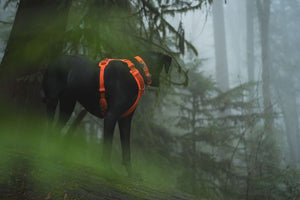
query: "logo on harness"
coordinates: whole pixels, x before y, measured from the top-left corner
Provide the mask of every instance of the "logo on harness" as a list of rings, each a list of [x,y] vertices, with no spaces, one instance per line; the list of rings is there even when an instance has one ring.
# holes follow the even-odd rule
[[[125,117],[131,114],[136,108],[139,100],[142,95],[144,94],[145,90],[145,82],[142,76],[131,61],[126,59],[104,59],[106,60],[102,60],[99,64],[100,69],[99,86],[100,98],[99,103],[101,115],[104,116],[108,107],[106,98],[105,97],[104,75],[104,71],[106,66],[108,65],[110,61],[116,60],[121,61],[127,64],[127,65],[130,70],[130,72],[135,79],[138,86],[139,90],[137,98],[135,102],[126,112],[121,115],[121,118]],[[143,65],[143,70],[145,74],[146,78],[146,82],[149,86],[152,83],[151,76],[149,72],[148,68],[146,64],[141,57],[137,56],[135,58],[139,63]]]

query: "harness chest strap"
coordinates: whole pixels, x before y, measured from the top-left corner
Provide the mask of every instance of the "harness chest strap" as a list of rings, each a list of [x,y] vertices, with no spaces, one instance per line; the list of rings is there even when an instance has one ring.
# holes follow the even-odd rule
[[[121,118],[130,115],[136,108],[139,100],[142,95],[144,94],[145,90],[145,86],[144,79],[131,61],[126,59],[108,59],[104,60],[99,63],[100,71],[99,83],[100,99],[99,103],[100,105],[100,111],[102,116],[104,116],[106,112],[108,105],[107,107],[107,102],[105,96],[104,74],[104,72],[105,68],[111,60],[118,60],[123,62],[126,63],[130,70],[130,72],[135,79],[138,86],[139,90],[137,98],[135,102],[126,112],[121,115]],[[143,69],[145,73],[146,79],[147,84],[151,84],[151,76],[149,72],[148,68],[144,61],[138,56],[134,58],[140,63],[143,65]]]

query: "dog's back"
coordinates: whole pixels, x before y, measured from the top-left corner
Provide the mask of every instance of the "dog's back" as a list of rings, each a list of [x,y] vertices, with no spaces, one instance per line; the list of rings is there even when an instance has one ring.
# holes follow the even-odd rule
[[[63,90],[70,89],[71,84],[75,87],[80,84],[82,85],[82,81],[86,81],[90,78],[87,73],[91,74],[97,72],[97,63],[94,63],[82,57],[76,56],[63,56],[49,65],[44,75],[42,85],[46,98],[56,98],[60,95]]]

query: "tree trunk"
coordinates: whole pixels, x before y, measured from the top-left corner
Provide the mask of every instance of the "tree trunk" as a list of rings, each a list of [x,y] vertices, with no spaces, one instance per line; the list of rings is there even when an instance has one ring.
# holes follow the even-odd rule
[[[224,19],[223,1],[219,0],[217,1],[213,1],[212,11],[213,13],[213,21],[214,33],[215,49],[216,71],[216,79],[218,86],[223,92],[229,89],[229,85],[228,68],[227,63],[226,42],[225,28]]]
[[[192,119],[191,123],[192,129],[192,173],[192,190],[194,194],[197,192],[196,189],[196,184],[197,170],[196,165],[197,167],[197,159],[196,144],[197,140],[196,139],[196,119],[198,106],[197,101],[197,96],[193,95],[192,98],[192,109],[193,107],[192,115]]]
[[[256,0],[257,9],[260,28],[261,52],[262,60],[262,78],[263,86],[262,84],[263,97],[264,113],[265,117],[264,128],[265,131],[268,135],[272,133],[273,125],[273,112],[271,99],[270,84],[270,71],[269,50],[269,25],[270,7],[271,1],[269,0],[264,0],[263,2],[259,0]]]
[[[290,9],[297,8],[297,4],[296,1],[281,1],[277,8],[275,8],[276,17],[280,17],[280,21],[275,23],[277,27],[283,30],[290,30],[281,32],[283,33],[278,33],[282,41],[280,46],[284,49],[283,55],[280,60],[272,58],[275,66],[277,65],[276,71],[274,73],[275,79],[272,83],[275,87],[280,108],[282,112],[285,125],[285,130],[289,152],[288,151],[289,158],[287,159],[287,163],[295,167],[300,167],[300,152],[299,125],[299,112],[297,102],[297,83],[296,79],[297,75],[296,71],[290,69],[291,66],[297,66],[297,61],[294,55],[290,55],[293,51],[295,46],[297,46],[295,38],[290,36],[290,32],[296,32],[297,28],[296,29],[297,24],[294,20],[290,21],[294,17],[298,15],[299,9],[292,12]],[[278,45],[271,48],[277,50],[271,55],[278,56],[278,52],[282,53],[281,49],[278,49]],[[278,37],[275,38],[278,40]],[[285,11],[289,10],[289,12]]]
[[[299,132],[299,126],[297,109],[296,97],[293,92],[292,92],[289,97],[290,98],[286,98],[284,102],[281,102],[281,106],[282,108],[283,114],[286,130],[288,144],[290,151],[290,162],[293,166],[297,166],[299,162],[298,145],[299,145],[297,135]]]
[[[246,15],[247,21],[247,29],[246,33],[247,41],[247,62],[248,76],[248,80],[249,82],[253,82],[254,80],[254,19],[253,21],[254,14],[253,16],[254,8],[254,1],[250,0],[250,1],[248,0],[246,3],[246,7],[247,17]],[[253,89],[250,93],[250,97],[253,97]]]
[[[1,83],[0,87],[1,95],[10,102],[15,103],[25,110],[29,107],[34,108],[41,106],[40,93],[40,83],[42,74],[40,70],[51,60],[61,54],[63,46],[65,28],[67,21],[68,10],[70,5],[71,0],[42,0],[38,1],[32,0],[21,0],[19,6],[5,52],[0,68],[1,75],[0,79]]]

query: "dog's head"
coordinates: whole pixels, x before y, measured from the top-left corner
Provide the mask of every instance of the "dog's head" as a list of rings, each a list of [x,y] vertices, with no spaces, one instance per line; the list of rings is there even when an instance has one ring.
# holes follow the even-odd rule
[[[151,86],[159,87],[159,81],[160,74],[163,68],[164,68],[165,72],[168,73],[169,73],[170,67],[172,60],[173,59],[169,56],[165,54],[151,51],[152,52],[146,52],[142,54],[142,58],[146,63],[149,69],[149,71],[152,77],[152,81]]]

